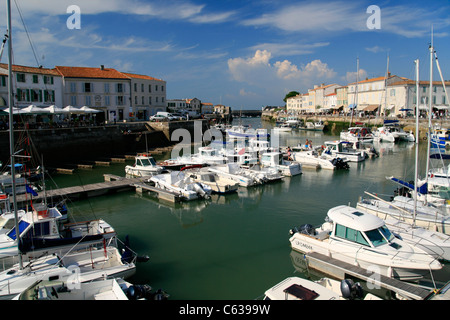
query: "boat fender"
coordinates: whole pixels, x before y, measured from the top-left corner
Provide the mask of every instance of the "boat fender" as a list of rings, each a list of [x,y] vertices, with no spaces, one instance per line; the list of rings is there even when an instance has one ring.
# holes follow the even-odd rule
[[[341,289],[342,296],[346,299],[353,300],[356,298],[362,298],[363,296],[363,291],[361,286],[359,282],[355,283],[354,282],[353,280],[349,279],[345,279],[341,281],[340,289]]]
[[[289,234],[292,235],[293,235],[298,232],[299,232],[298,228],[297,227],[293,227],[293,228],[289,230]]]

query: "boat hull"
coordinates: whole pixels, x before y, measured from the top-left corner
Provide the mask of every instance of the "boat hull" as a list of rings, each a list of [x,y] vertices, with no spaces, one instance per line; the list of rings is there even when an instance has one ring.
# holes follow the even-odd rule
[[[289,239],[291,244],[292,249],[304,254],[316,252],[324,255],[368,270],[375,271],[380,274],[389,277],[407,281],[419,280],[430,273],[431,266],[427,263],[411,263],[406,259],[396,259],[389,257],[384,253],[373,250],[362,250],[356,246],[353,248],[346,243],[339,244],[338,240],[321,240],[309,235],[301,234],[297,232]]]

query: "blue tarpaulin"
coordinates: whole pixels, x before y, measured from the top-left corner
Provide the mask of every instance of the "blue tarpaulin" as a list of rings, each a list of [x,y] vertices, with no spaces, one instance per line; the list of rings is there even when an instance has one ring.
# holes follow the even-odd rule
[[[394,177],[390,177],[389,179],[395,182],[412,190],[415,190],[414,184],[409,183],[401,180]],[[427,183],[424,183],[422,186],[418,187],[417,191],[421,194],[427,194]]]

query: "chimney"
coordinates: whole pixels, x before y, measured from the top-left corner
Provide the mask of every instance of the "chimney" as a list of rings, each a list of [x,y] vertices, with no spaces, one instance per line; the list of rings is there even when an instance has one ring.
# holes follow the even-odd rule
[[[100,69],[103,70],[104,70],[104,65],[101,65]]]

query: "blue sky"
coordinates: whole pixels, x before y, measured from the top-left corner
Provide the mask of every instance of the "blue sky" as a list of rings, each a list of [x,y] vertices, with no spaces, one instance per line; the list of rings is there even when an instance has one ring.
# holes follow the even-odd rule
[[[258,109],[267,105],[282,105],[285,94],[291,91],[305,92],[315,84],[330,83],[346,84],[356,80],[356,61],[359,57],[360,78],[385,76],[388,55],[391,74],[414,79],[414,59],[420,59],[420,74],[423,81],[429,78],[429,47],[432,25],[434,32],[434,43],[445,80],[450,78],[450,1],[313,1],[223,0],[219,1],[193,0],[12,0],[13,30],[14,63],[33,66],[40,64],[50,68],[56,65],[98,67],[102,65],[123,71],[144,74],[165,80],[167,84],[167,99],[198,98],[204,102],[221,103],[236,109]],[[77,5],[81,12],[81,29],[68,29],[66,23],[71,14],[66,11],[70,5]],[[371,4],[379,7],[380,29],[368,29],[367,20],[374,17],[372,11],[366,12]],[[2,4],[0,14],[0,32],[4,33],[6,26],[6,9]],[[18,6],[36,53],[35,57],[16,6]],[[7,62],[5,54],[1,62]],[[435,80],[439,79],[437,70]]]

